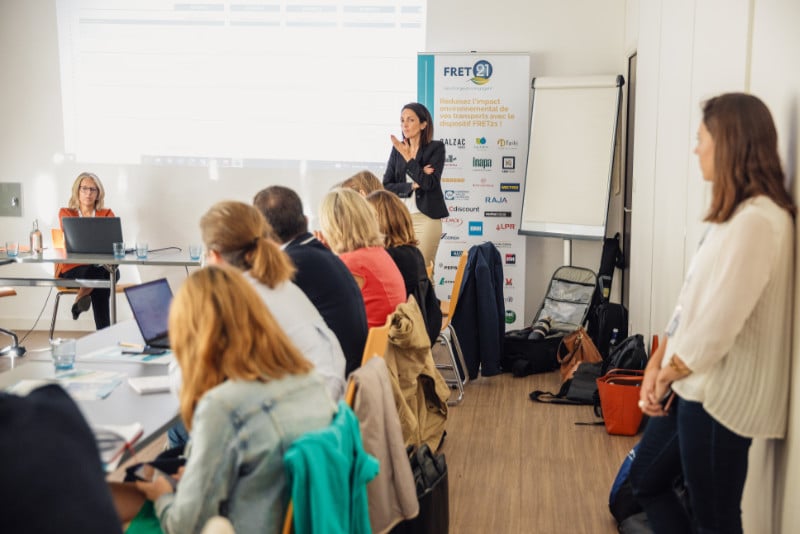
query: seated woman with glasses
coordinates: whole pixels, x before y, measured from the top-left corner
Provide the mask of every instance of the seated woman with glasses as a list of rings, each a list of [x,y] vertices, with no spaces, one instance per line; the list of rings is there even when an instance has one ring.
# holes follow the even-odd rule
[[[294,440],[307,432],[328,427],[337,408],[328,394],[321,378],[286,335],[253,286],[238,269],[227,266],[209,266],[192,274],[177,292],[170,308],[169,331],[175,357],[182,370],[183,382],[180,393],[180,416],[193,435],[186,451],[186,464],[171,481],[163,476],[133,484],[112,484],[120,519],[127,522],[136,513],[135,523],[147,524],[146,517],[156,516],[164,534],[199,532],[212,516],[223,515],[230,521],[237,533],[280,533],[289,495],[283,454]],[[154,506],[143,506],[146,497]],[[173,489],[174,478],[180,479]]]
[[[67,207],[61,208],[58,215],[59,223],[62,227],[61,220],[65,217],[115,217],[114,211],[104,207],[105,192],[101,181],[94,173],[84,172],[77,177],[72,186],[71,195]],[[74,321],[91,306],[94,314],[95,325],[98,330],[110,325],[110,313],[109,308],[110,288],[92,288],[80,287],[72,307],[72,314]],[[110,272],[104,267],[99,265],[55,264],[55,274],[56,278],[81,279],[110,279]]]

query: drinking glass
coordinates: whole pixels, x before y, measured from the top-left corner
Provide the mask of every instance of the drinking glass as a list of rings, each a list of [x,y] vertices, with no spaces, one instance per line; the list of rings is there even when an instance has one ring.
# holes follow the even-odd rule
[[[198,244],[190,244],[188,248],[189,248],[189,253],[190,259],[195,260],[199,260],[201,256],[202,252],[202,246]]]
[[[136,253],[137,259],[144,260],[142,259],[147,259],[148,253],[148,243],[136,242]]]
[[[113,245],[113,254],[115,259],[121,259],[125,257],[125,246],[124,242],[114,242]]]
[[[7,256],[11,258],[18,256],[19,252],[19,243],[16,241],[6,241],[6,248]]]
[[[55,367],[56,372],[71,370],[74,366],[76,355],[76,339],[55,338],[50,340],[50,344],[52,357]]]

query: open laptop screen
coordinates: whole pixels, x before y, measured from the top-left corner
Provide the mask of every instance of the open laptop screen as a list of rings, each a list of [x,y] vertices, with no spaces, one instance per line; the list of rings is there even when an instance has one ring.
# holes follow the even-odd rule
[[[172,298],[172,293],[166,278],[162,278],[138,285],[125,288],[125,293],[132,312],[145,342],[150,346],[154,340],[167,336],[169,308]]]
[[[64,233],[65,246],[67,253],[100,254],[113,254],[113,242],[123,242],[120,217],[63,217],[61,221]]]

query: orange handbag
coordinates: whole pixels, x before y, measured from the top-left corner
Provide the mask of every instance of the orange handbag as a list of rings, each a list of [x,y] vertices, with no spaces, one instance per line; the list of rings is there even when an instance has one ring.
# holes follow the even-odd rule
[[[608,433],[614,435],[623,435],[632,436],[637,434],[643,417],[643,413],[638,405],[640,397],[640,388],[644,375],[644,371],[623,369],[612,369],[596,380],[605,427]]]
[[[572,378],[579,364],[584,362],[591,363],[596,363],[602,361],[602,356],[586,331],[583,327],[579,327],[577,330],[563,337],[557,351],[557,360],[560,365],[561,381],[562,384]]]

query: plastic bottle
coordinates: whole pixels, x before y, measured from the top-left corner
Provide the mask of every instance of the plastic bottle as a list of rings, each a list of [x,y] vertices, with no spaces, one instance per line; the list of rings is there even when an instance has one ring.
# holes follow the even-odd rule
[[[30,253],[36,255],[42,254],[43,248],[42,234],[38,227],[38,220],[34,220],[33,224],[33,228],[30,234]]]
[[[613,348],[616,344],[618,340],[619,331],[618,328],[613,328],[611,334],[609,342],[609,349]]]

